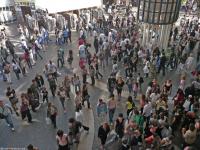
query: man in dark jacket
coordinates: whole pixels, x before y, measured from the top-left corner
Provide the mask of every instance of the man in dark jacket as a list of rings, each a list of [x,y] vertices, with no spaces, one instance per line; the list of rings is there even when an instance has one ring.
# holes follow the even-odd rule
[[[12,55],[13,59],[15,59],[15,52],[14,47],[15,47],[12,43],[9,38],[8,38],[5,43],[6,44],[6,48],[8,48],[11,55]]]
[[[166,57],[164,52],[163,52],[160,58],[160,63],[158,73],[160,73],[161,69],[164,77],[165,75],[165,71]]]

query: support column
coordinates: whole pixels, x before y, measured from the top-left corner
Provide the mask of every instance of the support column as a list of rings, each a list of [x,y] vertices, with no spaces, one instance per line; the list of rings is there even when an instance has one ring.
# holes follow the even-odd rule
[[[144,23],[143,26],[143,35],[142,42],[142,46],[144,46],[146,42],[146,37],[147,39],[146,34],[146,32],[147,24]]]

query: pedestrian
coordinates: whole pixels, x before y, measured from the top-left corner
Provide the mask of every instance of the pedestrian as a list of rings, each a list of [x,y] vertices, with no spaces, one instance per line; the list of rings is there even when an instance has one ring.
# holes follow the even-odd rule
[[[74,119],[75,118],[70,118],[68,122],[69,124],[69,133],[70,143],[79,143],[80,141],[80,130],[82,126],[84,130],[88,132],[89,132],[89,127],[88,127],[84,125],[80,122]]]
[[[93,43],[95,50],[96,55],[98,52],[99,46],[99,42],[97,36],[95,36],[94,39],[94,43]]]
[[[75,91],[75,92],[80,91],[81,91],[81,82],[78,75],[74,74],[74,76],[72,78],[72,83],[74,87]]]
[[[30,59],[30,54],[28,50],[26,49],[24,52],[24,58],[30,70],[31,68],[32,70],[32,65]]]
[[[35,51],[36,50],[30,47],[29,48],[29,53],[32,66],[34,66],[36,63],[34,59],[36,54]]]
[[[82,91],[82,103],[83,107],[84,105],[85,100],[87,103],[88,109],[90,109],[90,96],[88,92],[87,84],[83,84]]]
[[[10,85],[8,88],[7,86],[6,96],[8,97],[12,107],[15,112],[17,116],[19,116],[18,109],[17,105],[19,101],[17,97],[14,89],[11,89]]]
[[[53,97],[55,97],[55,95],[57,87],[56,79],[54,77],[53,75],[52,77],[51,73],[49,76],[48,74],[48,80],[50,89]]]
[[[119,140],[123,140],[122,139],[124,135],[125,125],[125,120],[122,113],[119,113],[119,114],[115,122],[115,124],[114,128],[117,135],[117,138],[119,138]]]
[[[47,66],[48,70],[48,74],[51,74],[56,80],[57,78],[57,68],[55,64],[50,60],[49,59],[49,64]]]
[[[38,88],[40,92],[41,90],[44,86],[44,80],[42,76],[43,75],[37,74],[36,73],[35,80],[36,81]]]
[[[61,130],[58,130],[57,133],[56,137],[58,148],[58,150],[70,150],[68,136],[67,134],[63,134],[65,133]]]
[[[112,73],[108,78],[107,82],[107,86],[109,93],[110,96],[113,95],[114,90],[116,86],[116,79]]]
[[[95,84],[95,70],[93,66],[91,64],[89,67],[89,72],[91,79],[91,85],[94,86]]]
[[[179,87],[180,89],[184,90],[185,86],[186,78],[186,76],[182,75],[180,80]]]
[[[77,91],[74,99],[75,103],[75,116],[76,120],[82,122],[82,101],[81,92]]]
[[[12,119],[12,111],[11,107],[7,104],[4,104],[2,100],[0,100],[0,119],[5,119],[5,120],[10,128],[11,128],[12,131],[15,131]]]
[[[110,125],[113,125],[113,119],[114,115],[117,105],[117,103],[113,94],[110,98],[110,99],[107,104],[108,108],[109,121]]]
[[[56,106],[50,102],[49,101],[47,108],[47,117],[50,118],[53,125],[56,130],[57,126],[57,122],[56,124],[57,120],[56,122],[57,114],[58,110]]]
[[[57,66],[59,69],[60,63],[63,68],[64,64],[64,50],[60,47],[57,52]]]
[[[38,39],[36,39],[34,43],[35,53],[35,60],[37,60],[38,55],[42,61],[43,58],[40,53],[40,52],[42,48],[41,44],[40,44]]]
[[[100,145],[101,150],[104,150],[106,148],[104,147],[107,139],[108,133],[110,132],[110,128],[108,124],[108,123],[105,122],[99,127],[98,132],[98,138],[99,138],[101,142],[101,147]]]
[[[48,95],[48,91],[46,87],[42,87],[42,91],[41,89],[43,104],[46,100],[46,103],[48,103],[49,96]]]
[[[133,86],[133,94],[135,99],[136,99],[139,91],[139,86],[138,82],[134,81]]]
[[[141,93],[142,91],[142,84],[144,83],[144,79],[143,78],[140,74],[139,72],[138,74],[137,80],[138,86],[138,88]]]
[[[73,51],[71,50],[69,50],[68,56],[67,60],[70,67],[70,69],[72,69],[73,57]]]
[[[11,77],[11,73],[10,64],[8,64],[6,63],[4,67],[4,73],[8,84],[11,84],[12,82]]]
[[[64,77],[64,80],[62,84],[64,88],[65,92],[65,96],[66,95],[69,100],[70,98],[71,86],[70,88],[71,84],[71,81],[67,75]]]
[[[65,97],[66,99],[65,91],[64,87],[61,86],[59,89],[58,93],[59,99],[61,103],[62,107],[64,111],[65,114],[66,112],[66,108],[64,102],[65,104]]]
[[[104,99],[99,99],[97,105],[97,109],[96,107],[97,111],[97,115],[100,119],[101,123],[106,121],[107,119],[107,111],[108,113],[107,104],[102,100]]]
[[[87,82],[87,78],[88,72],[85,66],[82,68],[82,72],[83,84],[86,84]]]
[[[149,72],[149,67],[147,61],[143,69],[143,71],[145,75],[145,78],[148,78]]]
[[[129,118],[130,114],[134,108],[135,106],[135,105],[131,96],[129,96],[126,103],[127,114],[127,118]]]
[[[143,108],[143,113],[142,113],[146,122],[147,125],[149,125],[150,118],[152,113],[152,105],[150,101],[146,100]]]
[[[13,58],[14,60],[15,58],[15,48],[14,50],[15,47],[12,42],[11,42],[9,38],[7,38],[6,42],[5,40],[6,49],[7,47],[9,51]]]
[[[99,79],[99,75],[102,79],[103,77],[104,76],[100,73],[99,68],[99,61],[98,57],[97,57],[94,65],[96,73],[95,72],[96,78],[97,79]]]
[[[23,120],[27,117],[28,118],[28,122],[31,123],[32,123],[32,118],[29,107],[30,105],[28,99],[27,100],[26,95],[27,94],[23,93],[21,95],[21,105],[20,109],[22,120]]]
[[[133,89],[133,81],[132,77],[127,77],[126,80],[126,84],[128,88],[129,94],[130,95],[132,93]]]
[[[184,148],[187,146],[191,146],[195,143],[197,136],[197,132],[195,128],[194,124],[190,124],[189,127],[189,128],[187,131],[184,127],[182,130],[182,135],[184,139],[183,149]]]
[[[167,59],[164,52],[163,52],[160,57],[160,62],[158,70],[158,72],[159,74],[162,69],[162,73],[164,77],[165,75],[165,68]]]
[[[124,83],[123,79],[121,78],[123,77],[119,77],[116,82],[116,88],[118,96],[118,99],[120,102],[121,98],[121,94],[123,89]]]

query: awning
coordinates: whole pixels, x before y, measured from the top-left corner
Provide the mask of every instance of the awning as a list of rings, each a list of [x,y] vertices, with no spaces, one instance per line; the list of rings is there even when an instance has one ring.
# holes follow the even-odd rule
[[[102,3],[102,0],[35,0],[35,4],[36,8],[47,9],[49,13],[55,13],[59,12],[75,10],[80,9],[95,7],[100,7]]]

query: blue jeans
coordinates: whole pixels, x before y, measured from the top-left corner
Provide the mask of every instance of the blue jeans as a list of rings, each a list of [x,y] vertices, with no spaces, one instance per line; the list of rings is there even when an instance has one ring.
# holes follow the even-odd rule
[[[7,123],[8,124],[9,124],[11,128],[15,128],[14,127],[11,117],[11,114],[7,114],[9,115],[5,116],[5,120]]]
[[[111,109],[109,109],[109,122],[112,123],[113,123],[113,119],[115,111],[115,108]]]

